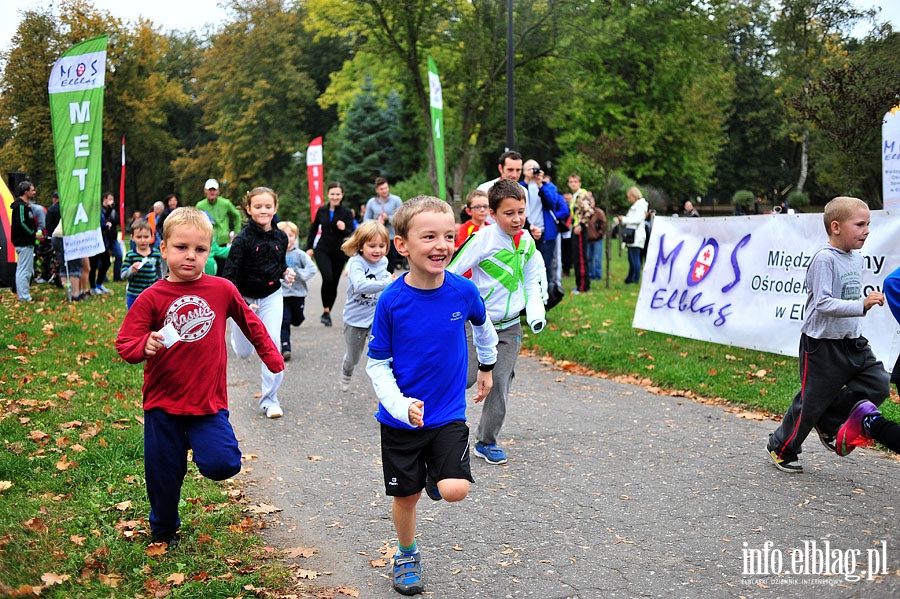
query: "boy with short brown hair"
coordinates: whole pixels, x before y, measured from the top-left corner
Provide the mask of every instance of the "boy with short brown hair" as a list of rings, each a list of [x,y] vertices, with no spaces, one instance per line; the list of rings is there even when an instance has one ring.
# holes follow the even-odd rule
[[[386,494],[393,497],[392,513],[399,546],[393,562],[393,588],[404,596],[425,592],[420,555],[416,540],[416,506],[423,487],[431,499],[458,502],[467,496],[472,479],[468,451],[469,430],[466,424],[466,390],[468,351],[465,323],[471,322],[480,366],[475,401],[480,402],[491,389],[497,337],[477,288],[465,278],[444,271],[454,249],[455,222],[449,204],[432,196],[417,196],[402,204],[392,218],[396,233],[394,242],[398,252],[408,260],[410,269],[383,291],[376,306],[369,345],[367,370],[380,403],[376,417],[381,424],[382,460]]]
[[[213,229],[207,214],[193,207],[181,207],[173,211],[165,220],[160,251],[168,266],[168,275],[141,293],[127,313],[116,340],[116,350],[126,362],[134,364],[145,361],[143,387],[145,476],[151,509],[149,518],[152,542],[167,543],[170,550],[179,543],[180,518],[178,511],[181,487],[187,471],[187,450],[192,449],[194,462],[202,475],[215,480],[226,480],[241,471],[241,453],[229,419],[226,375],[227,353],[225,339],[226,322],[231,318],[253,344],[266,366],[275,373],[284,370],[284,362],[263,324],[229,280],[203,274],[212,241]]]
[[[837,196],[826,205],[823,219],[829,242],[815,253],[808,268],[805,282],[808,289],[805,320],[801,328],[800,351],[800,373],[801,387],[784,416],[781,425],[771,434],[767,443],[767,453],[779,470],[791,473],[802,473],[802,466],[797,463],[802,444],[813,428],[829,451],[836,451],[834,443],[837,432],[856,403],[866,398],[879,406],[890,393],[888,375],[881,362],[876,359],[865,337],[861,336],[861,319],[871,307],[884,305],[884,293],[874,290],[864,297],[862,280],[863,258],[856,250],[861,249],[869,233],[869,208],[861,199]]]
[[[498,332],[498,358],[491,392],[485,400],[476,434],[474,454],[491,464],[502,464],[507,462],[505,451],[496,443],[505,418],[517,357],[521,346],[522,328],[520,315],[524,309],[527,322],[536,335],[546,325],[544,299],[546,286],[545,265],[532,237],[525,228],[526,218],[525,190],[516,181],[502,180],[494,184],[489,193],[489,202],[494,224],[475,233],[453,258],[448,271],[461,274],[471,270],[471,277],[485,301],[489,318]]]

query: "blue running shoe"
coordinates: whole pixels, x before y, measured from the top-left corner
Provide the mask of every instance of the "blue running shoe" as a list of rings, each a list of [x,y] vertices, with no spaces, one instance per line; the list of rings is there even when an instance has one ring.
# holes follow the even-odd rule
[[[426,480],[424,489],[428,497],[434,501],[438,501],[443,500],[439,490],[437,486],[437,482],[433,479],[430,472],[426,471]]]
[[[412,595],[423,593],[425,589],[419,552],[410,555],[399,552],[393,556],[393,586],[394,590],[403,595]]]
[[[480,442],[476,442],[474,446],[474,454],[477,456],[482,458],[490,464],[503,464],[507,462],[507,458],[505,452],[495,444],[487,444]]]

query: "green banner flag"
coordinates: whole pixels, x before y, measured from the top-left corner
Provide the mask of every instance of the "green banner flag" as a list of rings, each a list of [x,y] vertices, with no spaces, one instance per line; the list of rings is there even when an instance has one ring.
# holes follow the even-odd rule
[[[96,255],[105,251],[100,225],[103,103],[106,65],[106,53],[108,37],[104,35],[79,43],[64,53],[54,66],[50,76],[48,87],[58,184],[65,256],[69,260]]]
[[[446,201],[447,197],[445,174],[444,141],[443,136],[443,112],[442,89],[436,66],[434,61],[429,55],[428,60],[430,99],[430,107],[435,163],[440,198]]]

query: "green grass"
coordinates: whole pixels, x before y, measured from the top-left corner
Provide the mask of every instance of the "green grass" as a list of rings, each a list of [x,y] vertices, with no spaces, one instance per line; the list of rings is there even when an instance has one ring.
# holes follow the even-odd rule
[[[627,269],[627,258],[613,247],[610,283],[608,289],[605,281],[591,281],[591,292],[578,295],[568,294],[563,302],[548,312],[548,328],[538,335],[525,333],[522,345],[540,356],[551,356],[562,368],[577,372],[587,370],[656,388],[668,393],[709,400],[722,400],[778,415],[783,414],[799,387],[798,358],[721,345],[648,331],[634,329],[631,325],[639,290],[637,286],[623,284]],[[894,402],[886,402],[883,407],[886,417],[900,420],[900,407]],[[563,281],[567,290],[574,288],[574,280],[570,278]]]
[[[243,493],[235,482],[216,483],[202,478],[191,464],[182,494],[183,546],[165,555],[148,555],[149,510],[143,478],[141,404],[142,367],[125,364],[115,353],[114,340],[125,311],[122,285],[113,285],[117,293],[68,306],[61,291],[45,286],[34,286],[35,304],[19,306],[8,289],[0,293],[0,434],[0,596],[33,596],[33,587],[43,586],[39,596],[92,598],[154,596],[224,598],[248,595],[246,587],[277,589],[292,583],[291,592],[303,597],[313,596],[314,588],[305,588],[263,548],[261,539],[253,533],[264,521],[245,518]],[[591,293],[569,296],[549,313],[549,327],[539,335],[526,334],[523,345],[540,356],[549,355],[564,371],[595,373],[689,397],[722,400],[775,414],[783,413],[797,388],[797,359],[632,329],[631,325],[638,288],[622,284],[628,264],[614,249],[610,287],[594,281]],[[898,405],[888,401],[883,407],[890,418],[900,420]],[[182,585],[169,581],[184,576]]]
[[[62,291],[45,286],[33,287],[36,303],[20,306],[8,290],[3,290],[0,309],[4,317],[0,329],[0,431],[3,444],[0,460],[0,558],[0,596],[34,596],[33,587],[41,587],[40,596],[49,598],[130,596],[238,597],[247,585],[272,588],[282,586],[286,573],[266,560],[261,539],[251,532],[260,521],[245,520],[242,491],[233,483],[215,483],[201,477],[191,464],[182,494],[182,546],[164,555],[148,555],[149,525],[146,520],[149,509],[144,483],[141,394],[142,367],[125,364],[115,353],[114,340],[124,313],[124,288],[115,284],[116,294],[67,306]]]

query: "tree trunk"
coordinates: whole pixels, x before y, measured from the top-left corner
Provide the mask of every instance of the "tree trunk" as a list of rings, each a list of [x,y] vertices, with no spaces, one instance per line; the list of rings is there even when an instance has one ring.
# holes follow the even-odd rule
[[[801,159],[800,172],[797,184],[796,191],[799,193],[803,193],[804,188],[808,173],[808,162],[809,158],[808,153],[808,130],[804,130],[801,145]]]

